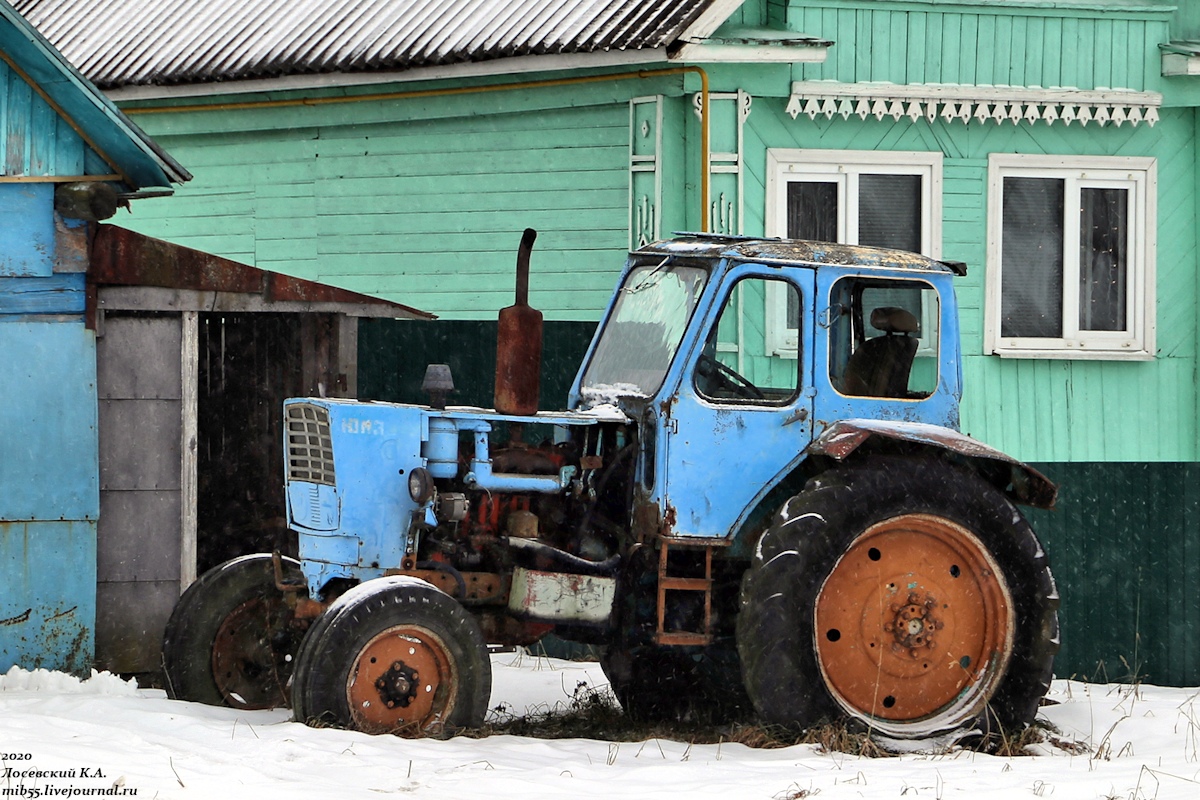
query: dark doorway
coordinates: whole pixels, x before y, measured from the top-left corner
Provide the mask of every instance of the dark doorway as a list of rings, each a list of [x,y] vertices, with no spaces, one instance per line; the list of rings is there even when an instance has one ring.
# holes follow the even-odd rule
[[[245,554],[277,550],[295,556],[294,537],[286,529],[282,445],[282,400],[304,394],[302,318],[301,314],[265,313],[205,313],[199,319],[197,556],[198,575],[229,559]]]

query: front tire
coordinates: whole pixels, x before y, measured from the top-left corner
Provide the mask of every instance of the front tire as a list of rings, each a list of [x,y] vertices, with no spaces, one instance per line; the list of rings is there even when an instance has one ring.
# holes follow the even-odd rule
[[[1058,598],[1045,556],[1030,526],[1006,497],[971,470],[947,462],[906,458],[880,458],[821,474],[785,505],[759,545],[744,582],[737,634],[745,684],[760,717],[766,722],[808,726],[825,719],[850,718],[889,738],[921,740],[943,735],[992,734],[1020,730],[1032,721],[1050,680],[1058,641]]]
[[[455,600],[426,582],[399,576],[370,580],[344,593],[312,628],[302,645],[296,669],[294,714],[297,721],[318,725],[332,725],[370,733],[435,734],[456,728],[480,727],[484,720],[491,692],[490,658],[478,623]]]
[[[287,688],[292,672],[295,654],[305,630],[295,619],[283,593],[276,586],[272,555],[256,554],[230,560],[206,572],[183,593],[166,625],[163,644],[163,665],[167,691],[170,698],[245,709],[262,709],[288,706]],[[282,559],[284,578],[286,582],[303,582],[299,562],[286,557]]]

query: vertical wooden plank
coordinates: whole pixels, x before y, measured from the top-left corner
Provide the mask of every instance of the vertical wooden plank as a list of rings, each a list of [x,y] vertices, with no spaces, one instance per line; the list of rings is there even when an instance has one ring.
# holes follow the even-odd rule
[[[873,28],[872,29],[874,12],[867,9],[857,9],[856,14],[855,45],[855,71],[853,80],[857,82],[873,80],[872,68]]]
[[[856,80],[857,55],[861,45],[858,33],[857,21],[858,13],[851,9],[840,9],[830,12],[836,15],[837,22],[833,30],[842,38],[836,40],[844,45],[836,55],[837,63],[836,78],[841,81],[852,82]]]
[[[7,125],[6,121],[11,114],[9,92],[10,78],[11,72],[7,64],[0,63],[0,174],[7,174]]]
[[[28,175],[30,104],[33,90],[24,80],[10,71],[8,85],[9,103],[6,130],[4,134],[7,142],[4,172],[8,175]]]
[[[182,418],[180,494],[181,524],[180,579],[179,592],[183,592],[197,577],[197,547],[198,457],[199,337],[199,312],[186,311],[181,314],[182,338],[180,367],[181,371],[181,414]]]
[[[1080,23],[1078,19],[1073,17],[1068,17],[1062,20],[1062,28],[1060,54],[1060,86],[1080,88],[1078,73],[1079,54],[1078,49],[1079,31]]]
[[[1044,54],[1042,68],[1042,85],[1047,88],[1057,87],[1062,85],[1061,49],[1062,45],[1062,18],[1044,18],[1042,25],[1042,49]]]
[[[928,14],[917,11],[907,13],[907,30],[906,45],[901,52],[906,55],[906,61],[903,80],[907,83],[912,84],[924,83],[928,80],[925,73],[925,55],[923,46],[926,42],[926,30]]]
[[[1010,32],[1009,36],[1011,43],[1006,61],[1003,65],[998,64],[997,73],[998,79],[1014,86],[1024,86],[1029,83],[1028,74],[1028,29],[1030,21],[1028,17],[1021,16],[1010,18]]]
[[[972,84],[984,81],[977,78],[977,61],[983,48],[979,38],[979,16],[974,14],[964,14],[960,16],[962,22],[960,44],[961,54],[959,75],[952,81],[957,83]],[[986,51],[989,56],[992,51],[989,44]]]
[[[871,11],[871,25],[870,80],[890,80],[894,70],[892,58],[894,53],[893,40],[894,33],[893,26],[893,12],[881,8]]]
[[[1131,62],[1127,74],[1128,88],[1143,92],[1151,82],[1156,82],[1160,76],[1161,62],[1156,46],[1159,41],[1155,32],[1158,26],[1146,23],[1140,20],[1131,20],[1128,24],[1128,46],[1131,52],[1142,52],[1146,54],[1141,61]]]
[[[1024,85],[1042,87],[1046,86],[1043,63],[1045,56],[1044,47],[1045,17],[1030,17],[1024,19],[1025,23],[1024,34],[1025,45],[1024,52]]]
[[[925,34],[924,47],[924,54],[925,61],[923,69],[924,79],[926,83],[940,83],[945,82],[942,70],[944,53],[943,46],[944,14],[923,14]],[[910,40],[915,47],[921,44],[915,40]]]
[[[888,49],[886,54],[881,64],[881,74],[885,80],[901,83],[907,82],[905,77],[907,62],[908,38],[908,21],[909,11],[894,11],[886,14],[879,14],[887,28],[884,38],[888,43]]]
[[[1130,84],[1130,73],[1139,66],[1132,57],[1140,51],[1131,48],[1132,43],[1130,39],[1130,20],[1115,20],[1110,23],[1112,30],[1112,56],[1106,60],[1110,62],[1110,87],[1115,88],[1128,88]]]
[[[1078,30],[1075,51],[1077,57],[1075,85],[1080,88],[1089,89],[1095,87],[1096,63],[1097,57],[1094,51],[1096,34],[1097,20],[1084,18],[1079,20]]]
[[[1014,56],[1012,52],[1013,44],[1013,20],[1011,16],[1002,14],[990,15],[994,22],[992,73],[992,84],[1001,84],[1009,82],[1009,78]]]
[[[56,149],[54,154],[55,174],[60,175],[75,176],[84,174],[84,159],[85,145],[82,139],[65,119],[56,116],[56,131],[55,135]]]
[[[1111,88],[1113,84],[1113,59],[1126,60],[1130,54],[1114,50],[1114,22],[1110,19],[1100,19],[1091,22],[1093,41],[1089,54],[1092,65],[1092,86],[1096,87]]]
[[[990,85],[995,83],[995,65],[999,52],[1003,50],[1007,43],[997,43],[997,16],[992,14],[980,14],[974,18],[977,26],[975,58],[976,70],[974,82],[983,85]]]
[[[59,174],[55,171],[55,153],[57,145],[56,138],[58,114],[39,96],[33,95],[31,99],[30,128],[30,147],[29,164],[30,174],[43,176]]]
[[[340,314],[336,316],[337,326],[336,336],[337,344],[337,368],[338,382],[336,387],[336,397],[356,398],[358,390],[358,318]]]
[[[964,54],[973,51],[973,46],[965,46],[962,40],[962,23],[963,15],[956,13],[941,14],[941,38],[942,66],[940,82],[945,83],[964,83],[961,66]]]

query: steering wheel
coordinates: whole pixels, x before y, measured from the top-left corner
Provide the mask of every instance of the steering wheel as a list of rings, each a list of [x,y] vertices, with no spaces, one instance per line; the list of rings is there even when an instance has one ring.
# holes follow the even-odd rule
[[[701,354],[697,363],[697,373],[703,378],[713,380],[719,387],[728,391],[737,396],[745,399],[762,400],[766,399],[764,393],[749,380],[733,369],[716,359],[706,354]]]

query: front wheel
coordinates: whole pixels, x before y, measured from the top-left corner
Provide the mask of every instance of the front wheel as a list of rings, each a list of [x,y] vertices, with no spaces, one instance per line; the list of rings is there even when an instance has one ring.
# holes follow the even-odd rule
[[[272,555],[256,554],[234,559],[209,570],[188,588],[179,599],[165,628],[162,654],[166,687],[170,698],[247,709],[261,709],[288,705],[287,687],[292,673],[293,659],[304,633],[304,623],[296,620],[283,592],[277,588]],[[282,559],[285,582],[300,582],[302,578],[299,562],[286,557]]]
[[[371,733],[436,734],[452,728],[479,727],[483,722],[491,692],[490,658],[477,622],[456,601],[428,583],[409,577],[386,577],[365,582],[342,595],[313,626],[301,648],[296,669],[294,713],[298,721],[313,724],[329,724]]]
[[[998,733],[1020,729],[1030,723],[1049,684],[1058,643],[1057,592],[1043,552],[1030,526],[1005,496],[970,470],[940,461],[880,458],[820,475],[785,506],[762,539],[744,582],[737,634],[746,687],[761,718],[769,722],[806,726],[827,718],[848,717],[885,736],[898,739],[926,739],[947,734]]]

